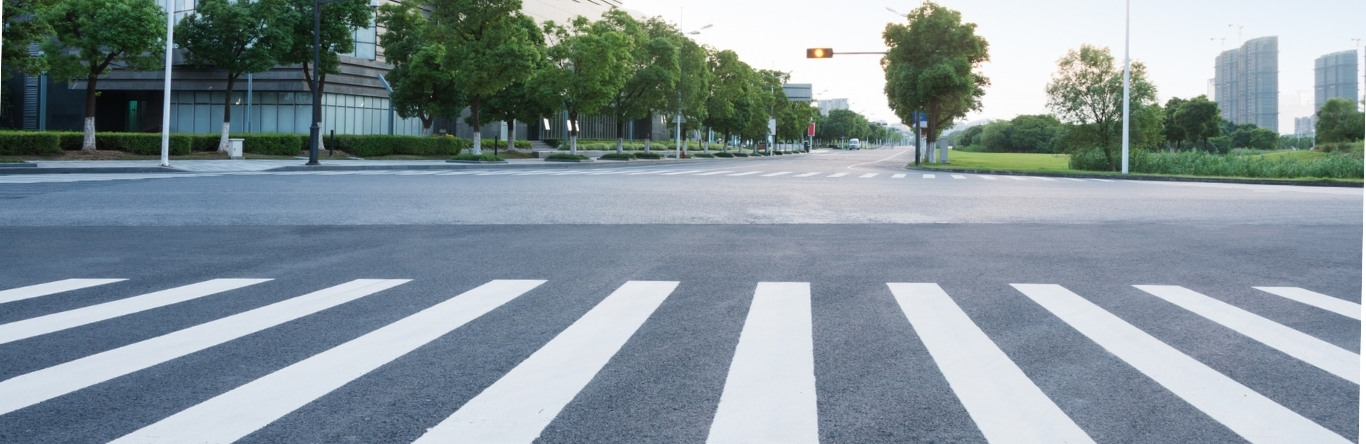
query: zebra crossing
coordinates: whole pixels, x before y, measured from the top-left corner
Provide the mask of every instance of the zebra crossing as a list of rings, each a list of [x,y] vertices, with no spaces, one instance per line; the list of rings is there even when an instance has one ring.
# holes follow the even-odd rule
[[[547,280],[494,280],[470,289],[452,289],[459,294],[133,430],[113,441],[119,443],[235,442],[540,288]],[[594,381],[646,324],[659,321],[659,309],[686,281],[625,281],[478,394],[424,429],[413,431],[417,442],[533,442]],[[707,443],[819,443],[821,419],[811,282],[756,282],[748,307],[706,436]],[[886,282],[884,289],[916,336],[901,339],[920,342],[978,431],[990,442],[1095,442],[1084,421],[1070,415],[961,308],[957,300],[936,283]],[[1055,284],[1008,284],[1021,296],[1234,434],[1254,443],[1352,442],[1344,437],[1174,347],[1081,295]],[[11,414],[120,378],[411,283],[413,279],[356,279],[0,381],[0,438]],[[1178,285],[1136,285],[1132,288],[1358,387],[1361,355],[1228,303]],[[206,281],[0,324],[0,349],[43,340],[46,335],[79,327],[98,327],[101,322],[154,309],[173,310],[181,303],[250,290],[273,279],[230,278]],[[57,299],[68,292],[97,291],[120,295],[120,278],[62,280],[0,290],[0,307]],[[1326,314],[1360,321],[1361,304],[1297,287],[1256,286],[1256,291],[1286,300],[1311,315]]]

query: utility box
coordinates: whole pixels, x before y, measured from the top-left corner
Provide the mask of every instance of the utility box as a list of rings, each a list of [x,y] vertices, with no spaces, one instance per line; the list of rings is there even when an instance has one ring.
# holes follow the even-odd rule
[[[244,139],[236,138],[230,138],[228,141],[228,149],[227,151],[231,159],[243,159],[244,145]]]

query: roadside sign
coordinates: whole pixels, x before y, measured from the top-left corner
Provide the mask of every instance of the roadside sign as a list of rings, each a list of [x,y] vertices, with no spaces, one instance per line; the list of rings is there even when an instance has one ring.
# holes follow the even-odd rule
[[[807,136],[810,137],[814,137],[816,129],[816,127],[815,123],[810,123],[807,130]]]
[[[769,134],[772,135],[772,134],[776,134],[776,119],[770,118],[768,125]]]

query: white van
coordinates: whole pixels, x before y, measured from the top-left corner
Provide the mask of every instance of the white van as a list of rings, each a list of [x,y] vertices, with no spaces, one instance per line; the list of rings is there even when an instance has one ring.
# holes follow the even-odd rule
[[[856,139],[850,139],[848,145],[848,149],[852,150],[856,150],[860,149],[860,142],[859,140],[855,138]]]

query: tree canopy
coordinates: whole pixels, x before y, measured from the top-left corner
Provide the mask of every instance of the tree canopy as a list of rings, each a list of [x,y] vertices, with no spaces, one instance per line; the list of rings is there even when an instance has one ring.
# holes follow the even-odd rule
[[[1173,116],[1172,121],[1179,131],[1193,146],[1197,142],[1202,142],[1202,148],[1209,150],[1209,138],[1220,136],[1222,119],[1218,104],[1202,95],[1186,101],[1180,102],[1178,107],[1175,111],[1167,110]],[[1173,104],[1169,100],[1169,105]]]
[[[1363,140],[1363,134],[1366,130],[1363,126],[1363,114],[1351,100],[1343,99],[1329,99],[1319,110],[1316,114],[1318,120],[1315,127],[1316,133],[1316,142],[1321,143],[1329,143],[1350,142]]]
[[[443,0],[434,4],[432,15],[439,28],[438,34],[446,49],[442,67],[452,73],[456,89],[463,92],[469,101],[472,125],[475,129],[473,152],[480,155],[480,128],[482,124],[480,113],[484,100],[510,85],[526,80],[542,55],[536,43],[539,39],[533,34],[536,28],[532,19],[521,12],[522,4],[520,0]]]
[[[985,87],[989,85],[989,79],[977,71],[981,64],[989,60],[987,40],[975,34],[976,24],[964,23],[960,13],[927,0],[919,7],[910,12],[907,24],[890,23],[885,29],[883,38],[890,51],[882,62],[886,78],[885,90],[889,106],[906,125],[914,125],[917,111],[928,115],[928,140],[933,145],[940,133],[969,112],[980,109]]]
[[[435,117],[456,118],[467,103],[464,93],[456,89],[453,73],[443,68],[442,63],[445,58],[446,47],[438,40],[437,29],[414,1],[397,4],[387,4],[380,7],[376,22],[383,24],[387,32],[378,39],[385,49],[385,60],[395,67],[385,76],[393,91],[390,96],[396,114],[404,119],[417,118],[421,122],[424,135],[430,135]]]
[[[567,27],[558,25],[552,21],[546,22],[543,29],[551,45],[547,51],[549,67],[538,72],[532,80],[538,93],[558,98],[568,115],[570,123],[570,153],[577,153],[578,123],[581,115],[597,113],[607,106],[628,80],[627,62],[631,57],[630,39],[626,34],[601,21],[592,22],[580,15]]]

